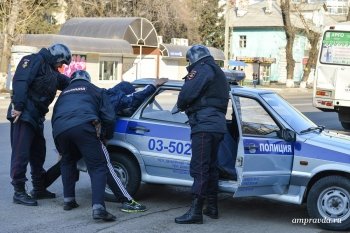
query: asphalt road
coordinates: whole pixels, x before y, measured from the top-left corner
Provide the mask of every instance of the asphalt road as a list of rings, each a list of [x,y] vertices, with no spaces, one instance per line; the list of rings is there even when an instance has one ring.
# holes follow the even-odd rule
[[[91,195],[89,178],[86,173],[82,173],[76,189],[78,203],[80,207],[71,211],[63,211],[62,206],[62,185],[60,180],[56,181],[50,189],[59,196],[54,200],[39,200],[39,207],[29,207],[13,204],[12,199],[13,191],[10,183],[9,170],[10,159],[9,124],[5,119],[5,114],[9,99],[0,98],[0,233],[15,232],[55,232],[59,233],[70,232],[78,233],[101,232],[125,232],[129,233],[140,232],[241,232],[283,232],[287,233],[304,232],[327,232],[312,224],[303,225],[291,223],[296,218],[308,218],[306,207],[282,203],[260,198],[241,198],[233,199],[230,194],[222,193],[219,200],[220,218],[216,220],[205,217],[203,225],[179,225],[174,223],[174,218],[188,211],[190,200],[189,188],[165,185],[155,185],[143,184],[135,198],[148,207],[148,211],[143,213],[131,214],[119,212],[120,204],[107,202],[107,209],[117,216],[117,221],[112,223],[94,222],[91,217]],[[311,106],[311,90],[290,89],[286,90],[275,89],[281,93],[288,101],[318,124],[325,125],[327,129],[338,131],[350,135],[350,132],[343,131],[335,113],[323,113]],[[58,160],[52,140],[50,122],[48,121],[45,126],[45,135],[47,139],[47,160],[45,164],[47,168]],[[27,181],[27,189],[31,190],[31,184]]]

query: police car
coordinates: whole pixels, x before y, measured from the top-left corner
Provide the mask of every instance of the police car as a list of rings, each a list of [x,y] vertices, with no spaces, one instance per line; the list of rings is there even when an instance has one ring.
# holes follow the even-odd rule
[[[233,197],[258,196],[295,204],[301,204],[306,203],[310,219],[315,219],[324,229],[341,230],[350,229],[350,137],[335,133],[325,131],[323,127],[317,126],[273,91],[240,87],[233,79],[230,92],[230,100],[226,117],[228,131],[219,151],[219,166],[220,174],[219,189],[224,192],[232,193]],[[152,183],[191,186],[193,181],[189,174],[189,166],[191,155],[190,129],[187,116],[182,112],[176,111],[176,103],[183,81],[169,81],[158,89],[156,93],[147,99],[131,117],[120,117],[116,123],[114,137],[108,143],[108,148],[113,166],[131,195],[136,193],[141,182]],[[152,79],[141,79],[133,82],[136,87],[142,87],[151,83]],[[109,199],[113,199],[113,194],[107,189],[106,194]]]

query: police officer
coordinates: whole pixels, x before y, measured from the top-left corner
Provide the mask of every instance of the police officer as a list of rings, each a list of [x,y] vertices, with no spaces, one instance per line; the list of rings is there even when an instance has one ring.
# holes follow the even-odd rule
[[[22,58],[17,67],[13,80],[13,92],[11,104],[8,109],[7,118],[11,123],[11,143],[12,149],[10,173],[15,192],[13,198],[14,203],[32,206],[38,205],[36,199],[51,198],[55,198],[55,194],[47,191],[44,182],[44,178],[45,170],[43,169],[46,153],[45,139],[43,134],[44,126],[45,114],[49,111],[48,107],[55,97],[56,91],[64,89],[69,83],[69,78],[59,73],[57,69],[64,64],[68,65],[71,61],[71,52],[64,44],[55,44],[47,49],[43,48],[38,53],[29,55]],[[30,164],[33,189],[30,196],[25,192],[26,172],[28,163]]]
[[[163,84],[169,80],[166,78],[161,78],[155,80],[153,84],[147,86],[141,90],[136,91],[135,87],[131,83],[124,81],[107,90],[106,92],[113,107],[116,115],[131,116],[138,107],[142,104],[145,99],[151,95],[156,91],[157,87]],[[108,166],[107,183],[110,188],[115,196],[118,202],[122,202],[121,211],[126,212],[141,212],[146,211],[146,206],[139,203],[134,200],[127,191],[118,177],[109,161],[109,155],[107,149],[104,150]],[[60,161],[47,171],[46,176],[46,187],[50,186],[61,174],[60,169]],[[67,205],[64,210],[72,210]],[[75,177],[78,178],[78,175]]]
[[[220,142],[226,130],[226,123],[225,116],[227,109],[229,88],[225,75],[219,66],[215,62],[208,49],[202,45],[193,45],[187,52],[186,56],[189,66],[187,67],[188,73],[185,78],[185,82],[178,97],[177,106],[180,110],[185,112],[189,119],[189,123],[191,127],[192,155],[190,165],[190,174],[194,180],[192,187],[192,203],[190,209],[182,216],[175,218],[175,222],[180,224],[203,223],[202,208],[204,199],[207,198],[207,206],[203,213],[212,218],[218,218],[217,198],[218,188],[217,154]]]
[[[82,70],[78,70],[72,74],[70,85],[62,91],[55,104],[52,119],[52,125],[53,135],[56,146],[62,157],[61,162],[61,167],[64,197],[64,209],[74,208],[78,207],[75,198],[76,168],[76,164],[81,155],[86,162],[91,181],[92,193],[92,197],[93,219],[101,219],[105,221],[115,221],[115,216],[107,212],[104,201],[104,193],[107,177],[107,161],[104,152],[105,148],[96,133],[94,122],[101,122],[102,129],[102,133],[106,139],[110,139],[113,134],[115,115],[107,95],[104,90],[90,83],[91,78],[87,72]]]

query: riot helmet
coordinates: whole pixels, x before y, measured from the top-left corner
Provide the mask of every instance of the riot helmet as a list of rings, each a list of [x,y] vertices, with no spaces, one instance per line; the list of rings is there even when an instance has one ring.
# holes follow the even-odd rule
[[[211,55],[207,47],[202,45],[194,45],[188,50],[186,54],[186,58],[187,62],[189,62],[190,65],[205,57],[211,56]]]
[[[71,76],[71,82],[78,80],[84,80],[90,82],[91,82],[91,78],[89,74],[87,74],[89,73],[83,70],[78,70],[74,72]]]
[[[56,64],[60,63],[68,65],[70,64],[72,56],[70,51],[68,47],[62,44],[55,44],[48,48],[48,49],[51,54],[53,57],[53,62]]]

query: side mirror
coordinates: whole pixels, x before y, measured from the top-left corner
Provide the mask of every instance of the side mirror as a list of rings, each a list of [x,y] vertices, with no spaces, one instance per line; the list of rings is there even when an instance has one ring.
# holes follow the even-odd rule
[[[282,129],[281,132],[281,136],[285,141],[290,142],[295,142],[296,140],[296,133],[293,131],[289,129]]]

